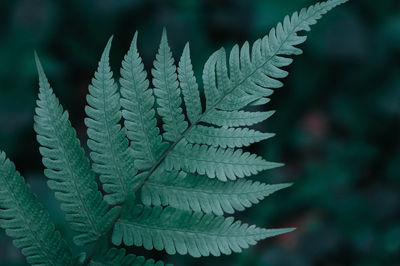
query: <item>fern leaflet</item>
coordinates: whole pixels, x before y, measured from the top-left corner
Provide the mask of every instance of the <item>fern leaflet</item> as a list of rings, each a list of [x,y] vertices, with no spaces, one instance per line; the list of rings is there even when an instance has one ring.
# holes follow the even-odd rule
[[[174,64],[174,60],[172,57],[172,53],[168,44],[166,31],[164,28],[162,35],[160,46],[154,62],[154,67],[152,71],[153,79],[153,84],[155,87],[154,92],[157,98],[157,102],[159,106],[157,110],[159,114],[162,118],[164,123],[163,128],[165,132],[162,137],[169,141],[176,141],[179,136],[185,131],[188,125],[184,118],[181,106],[181,99],[178,80],[177,79],[176,68]]]
[[[184,48],[179,64],[178,72],[178,76],[186,108],[188,120],[192,123],[195,123],[200,117],[202,112],[202,108],[200,100],[200,96],[196,79],[193,72],[192,65],[190,57],[190,52],[189,43],[187,43]]]
[[[89,161],[85,156],[84,152],[68,119],[68,113],[63,111],[62,107],[53,92],[48,82],[38,58],[36,55],[36,60],[39,76],[39,99],[37,103],[34,128],[37,134],[37,139],[41,146],[40,151],[43,157],[43,163],[46,168],[44,173],[49,179],[48,183],[49,187],[55,191],[56,198],[61,201],[61,208],[66,214],[66,218],[70,223],[71,227],[77,234],[74,238],[76,245],[83,245],[95,241],[107,230],[114,220],[118,212],[119,206],[108,211],[108,204],[102,199],[102,195],[97,186],[94,174],[90,168]]]
[[[188,254],[194,257],[207,256],[211,254],[215,256],[219,256],[223,254],[229,255],[233,252],[241,252],[241,250],[255,244],[259,240],[292,231],[294,229],[263,229],[236,221],[232,217],[226,218],[222,216],[215,216],[211,214],[204,214],[200,212],[191,213],[193,212],[168,207],[164,209],[158,206],[153,208],[140,205],[136,205],[131,209],[124,213],[115,225],[112,239],[114,244],[119,245],[122,243],[129,246],[133,245],[142,246],[147,249],[165,250],[169,254],[179,254],[183,255]]]
[[[152,205],[171,206],[175,208],[186,210],[192,210],[197,212],[212,213],[216,215],[223,215],[225,213],[232,214],[236,211],[242,211],[246,208],[258,203],[267,196],[277,191],[290,186],[292,184],[282,184],[268,185],[263,183],[246,180],[238,180],[234,182],[223,182],[203,176],[197,176],[176,171],[168,172],[163,171],[159,173],[155,172],[142,188],[141,195],[142,202],[146,205]]]
[[[167,170],[180,169],[190,173],[198,173],[204,175],[204,174],[211,178],[217,178],[222,181],[233,180],[256,174],[261,171],[281,166],[283,164],[266,161],[262,158],[248,152],[244,152],[239,149],[236,150],[228,148],[227,149],[211,147],[206,145],[188,144],[180,142],[165,160]]]
[[[109,55],[112,38],[110,38],[102,55],[95,77],[92,81],[93,85],[89,86],[89,93],[87,96],[88,105],[85,110],[88,117],[84,120],[88,128],[87,133],[89,138],[88,142],[88,146],[92,151],[90,155],[94,163],[93,170],[100,175],[100,180],[107,195],[103,198],[111,204],[116,204],[124,202],[127,196],[133,189],[133,178],[137,172],[132,163],[133,158],[129,144],[126,138],[125,131],[119,124],[121,118],[120,103],[120,97],[113,79],[109,64]]]
[[[7,234],[15,239],[13,242],[15,246],[22,249],[22,252],[27,258],[28,263],[35,265],[73,265],[72,261],[72,257],[70,249],[62,238],[59,231],[55,230],[55,226],[50,220],[49,214],[45,211],[20,174],[16,171],[13,163],[6,158],[4,153],[0,151],[0,227],[5,229]]]
[[[121,82],[121,90],[122,100],[121,98],[122,113],[125,120],[125,127],[127,130],[127,136],[131,141],[131,147],[133,151],[135,166],[141,170],[149,169],[161,156],[168,146],[168,144],[162,141],[155,117],[155,111],[153,108],[155,102],[152,90],[149,87],[149,82],[146,77],[143,64],[137,50],[137,33],[136,31],[129,50],[122,63],[120,84]]]
[[[265,140],[274,136],[275,134],[264,133],[250,129],[246,128],[219,128],[197,125],[192,131],[188,133],[185,137],[190,143],[201,144],[206,144],[210,146],[220,147],[225,148],[227,147],[232,148],[239,147],[248,146],[253,143],[259,142]]]

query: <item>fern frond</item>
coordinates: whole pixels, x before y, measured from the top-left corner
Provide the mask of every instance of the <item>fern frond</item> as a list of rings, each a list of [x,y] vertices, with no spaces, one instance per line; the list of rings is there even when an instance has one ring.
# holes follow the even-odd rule
[[[248,146],[253,143],[258,142],[265,140],[274,136],[276,134],[264,133],[246,128],[219,128],[197,125],[192,131],[188,133],[185,137],[190,143],[199,144],[206,144],[212,146],[225,148],[227,147],[232,148],[239,147]]]
[[[121,120],[120,99],[117,86],[114,82],[109,64],[109,55],[111,46],[112,38],[110,38],[101,57],[98,67],[89,89],[89,93],[87,99],[88,104],[85,109],[88,118],[85,119],[85,123],[88,127],[87,132],[89,139],[87,143],[89,147],[92,151],[90,155],[94,163],[92,167],[95,172],[100,175],[100,180],[103,186],[104,192],[109,193],[103,197],[109,204],[118,204],[124,202],[128,194],[134,189],[133,184],[133,179],[137,172],[133,165],[133,157],[129,148],[129,144],[126,138],[125,129],[121,129],[119,122]]]
[[[270,98],[263,97],[261,98],[256,100],[250,103],[249,106],[257,106],[266,104],[270,102]]]
[[[37,134],[37,139],[41,146],[40,151],[43,157],[42,161],[45,167],[45,175],[50,179],[48,182],[49,187],[55,191],[56,198],[61,201],[61,209],[66,213],[66,217],[72,228],[77,234],[74,238],[74,242],[78,245],[83,245],[94,241],[104,233],[112,223],[118,213],[118,206],[108,212],[108,204],[104,201],[95,181],[94,173],[91,171],[89,161],[86,157],[74,130],[71,125],[68,119],[68,113],[64,111],[48,82],[38,58],[36,55],[36,60],[39,76],[39,99],[37,103],[34,128]]]
[[[261,171],[282,166],[283,164],[265,161],[264,159],[248,152],[244,152],[239,149],[236,150],[228,148],[227,149],[211,147],[206,145],[188,144],[181,142],[174,149],[165,160],[167,170],[180,169],[190,173],[198,173],[213,178],[217,178],[222,181],[233,180],[256,174]]]
[[[162,35],[160,46],[154,62],[154,67],[152,71],[153,78],[154,92],[156,96],[159,107],[157,109],[159,115],[161,116],[164,123],[163,126],[164,132],[163,136],[166,140],[174,142],[186,129],[188,125],[184,118],[183,111],[181,107],[182,102],[180,93],[179,84],[177,78],[176,69],[170,48],[168,44],[166,31],[164,28]]]
[[[78,246],[98,241],[88,256],[84,253],[73,260],[68,246],[11,162],[0,151],[0,224],[9,236],[16,238],[15,242],[30,263],[40,265],[163,265],[163,263],[127,254],[126,250],[109,247],[108,238],[112,230],[113,245],[142,246],[147,249],[165,250],[169,254],[188,254],[195,257],[237,253],[262,239],[288,232],[294,229],[264,229],[222,216],[250,207],[271,194],[291,184],[272,185],[240,179],[283,164],[267,161],[240,148],[274,136],[247,128],[270,117],[274,112],[254,112],[244,108],[268,103],[273,90],[284,85],[280,80],[289,74],[283,69],[292,63],[291,57],[302,52],[297,46],[306,40],[306,36],[300,35],[331,9],[348,0],[328,0],[287,16],[264,37],[251,44],[235,45],[228,54],[223,47],[212,54],[205,64],[202,77],[206,101],[204,111],[190,56],[189,45],[185,46],[177,68],[164,29],[152,72],[153,89],[149,87],[149,82],[137,49],[137,32],[121,66],[121,97],[109,64],[111,40],[106,44],[90,87],[85,110],[88,117],[85,121],[89,138],[88,145],[93,165],[92,169],[66,113],[53,92],[36,55],[39,78],[39,97],[35,111],[35,128],[49,187],[54,190],[69,223],[75,233],[74,241]],[[99,191],[94,174],[98,173],[106,195]],[[135,204],[135,193],[140,189],[143,205]],[[162,136],[157,125],[156,110],[162,121]],[[115,205],[123,203],[123,207],[118,206],[111,208],[108,203]],[[124,116],[124,128],[119,124]],[[97,250],[103,241],[104,246]]]
[[[292,184],[282,184],[268,185],[263,183],[246,180],[238,180],[234,182],[223,182],[203,176],[197,176],[176,171],[168,172],[165,171],[160,173],[154,173],[142,188],[141,195],[142,202],[146,205],[152,205],[171,206],[175,208],[186,210],[192,210],[197,212],[212,213],[219,215],[226,213],[233,214],[235,210],[240,211],[250,207],[276,191],[289,187]]]
[[[180,130],[176,131],[182,133],[174,135],[172,146],[161,158],[165,161],[168,169],[182,170],[193,173],[205,174],[212,178],[216,177],[223,181],[230,179],[234,180],[238,177],[248,176],[257,172],[279,166],[265,161],[260,158],[238,150],[209,148],[205,146],[187,144],[185,139],[186,135],[195,134],[200,127],[195,127],[201,122],[206,122],[220,126],[231,126],[250,125],[261,121],[273,113],[258,113],[254,116],[249,112],[239,110],[258,101],[264,101],[274,91],[270,89],[282,87],[282,83],[278,79],[285,77],[288,73],[281,69],[294,61],[286,56],[301,54],[301,50],[295,46],[304,42],[307,37],[298,35],[299,32],[310,30],[310,26],[316,23],[320,17],[334,7],[347,1],[345,0],[330,0],[301,10],[300,13],[295,12],[291,17],[286,16],[283,23],[278,23],[277,27],[272,29],[263,39],[256,40],[252,46],[247,42],[240,48],[236,44],[231,51],[229,61],[229,74],[226,59],[226,54],[223,48],[212,54],[205,64],[203,72],[203,82],[206,99],[206,109],[198,119],[198,121],[193,121],[190,127],[186,131]],[[163,59],[168,62],[171,84],[175,84],[173,61],[165,36],[159,50],[167,51],[169,60],[160,56],[159,61]],[[151,167],[151,171],[160,165],[160,161]],[[176,112],[181,113],[179,105],[174,107]],[[174,119],[181,116],[171,114],[170,118]],[[174,97],[180,102],[179,92]],[[231,115],[236,116],[236,120],[229,119]],[[223,117],[227,117],[229,122],[224,122]],[[214,143],[211,139],[206,143]],[[161,74],[155,71],[156,76]]]
[[[178,71],[178,76],[180,83],[185,104],[188,118],[191,123],[196,123],[201,115],[202,113],[202,108],[200,100],[200,96],[196,79],[193,72],[193,68],[190,57],[190,52],[189,43],[187,43],[184,48],[179,64]]]
[[[261,112],[237,111],[227,111],[213,110],[203,116],[201,121],[219,126],[233,127],[250,126],[264,121],[273,115],[276,111]]]
[[[137,31],[134,36],[129,50],[122,63],[120,85],[121,83],[121,98],[122,113],[125,120],[124,124],[127,131],[127,136],[130,140],[136,167],[141,170],[145,170],[151,168],[165,151],[168,147],[167,143],[162,142],[162,138],[160,134],[155,116],[155,111],[153,107],[155,102],[152,89],[149,88],[149,82],[141,59],[137,50]]]
[[[7,159],[4,153],[0,151],[0,227],[6,229],[6,234],[15,239],[13,242],[15,246],[22,249],[22,254],[27,257],[27,262],[33,265],[73,265],[72,261],[72,257],[70,249],[62,238],[60,232],[56,230],[54,225],[49,216],[25,182],[22,176],[17,172],[13,163]]]
[[[229,60],[230,70],[230,75],[229,80],[226,64],[226,58],[225,51],[221,49],[213,54],[205,65],[204,70],[203,78],[207,109],[238,110],[248,105],[243,99],[250,97],[254,97],[254,101],[261,98],[266,97],[272,93],[272,89],[281,87],[282,83],[276,79],[286,77],[288,73],[281,68],[289,65],[293,60],[283,56],[297,55],[301,53],[301,50],[295,46],[302,43],[306,40],[306,36],[299,36],[298,32],[310,30],[310,26],[316,23],[320,17],[334,7],[347,1],[345,0],[332,0],[323,3],[319,3],[306,9],[302,9],[299,13],[295,12],[291,17],[286,16],[283,23],[278,23],[277,27],[272,29],[269,34],[262,39],[256,40],[251,48],[251,54],[248,41],[240,48],[236,44],[231,51]]]
[[[211,255],[218,256],[225,254],[229,255],[233,252],[239,252],[263,239],[292,231],[294,229],[264,229],[249,225],[238,221],[234,221],[233,217],[225,218],[222,216],[215,216],[211,214],[204,214],[200,212],[191,213],[193,212],[168,207],[164,209],[159,206],[153,208],[140,205],[136,205],[133,209],[122,216],[115,225],[113,233],[112,240],[115,245],[119,245],[123,243],[128,246],[142,246],[146,249],[164,250],[169,254],[179,254],[183,255],[188,254],[194,257],[207,256]]]
[[[165,264],[161,261],[156,262],[152,259],[146,259],[142,256],[137,256],[133,254],[126,255],[126,249],[120,249],[112,248],[108,250],[99,249],[92,260],[90,261],[89,265],[94,266],[162,266]]]

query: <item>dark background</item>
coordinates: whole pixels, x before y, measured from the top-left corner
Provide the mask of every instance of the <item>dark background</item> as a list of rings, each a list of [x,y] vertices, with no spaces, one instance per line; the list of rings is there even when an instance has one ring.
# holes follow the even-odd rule
[[[329,13],[313,29],[307,42],[302,47],[304,51],[288,69],[291,75],[284,80],[285,87],[278,89],[265,109],[277,110],[277,114],[257,128],[278,134],[275,138],[253,148],[270,160],[285,162],[285,167],[265,173],[259,178],[271,183],[294,182],[294,186],[271,196],[256,206],[237,215],[242,220],[266,227],[297,227],[296,232],[260,242],[257,246],[239,254],[217,258],[193,259],[187,256],[167,256],[162,252],[150,253],[140,249],[134,251],[181,265],[400,265],[400,59],[400,0],[353,0]],[[262,37],[286,15],[316,2],[308,0],[211,0],[201,1],[125,0],[69,1],[32,0],[14,1],[0,0],[0,146],[15,163],[51,214],[60,229],[71,239],[62,214],[52,192],[46,187],[38,147],[32,127],[36,95],[38,88],[33,56],[34,48],[38,51],[50,81],[65,108],[69,110],[72,123],[85,144],[84,107],[87,88],[107,39],[113,34],[112,65],[115,72],[119,72],[120,62],[129,45],[134,32],[139,30],[139,47],[147,69],[151,68],[163,26],[167,27],[170,44],[174,52],[175,60],[179,58],[185,43],[190,40],[193,63],[199,81],[204,62],[210,54],[221,46],[229,48],[234,44]],[[19,250],[13,247],[10,239],[0,230],[0,265],[24,265],[25,261]]]

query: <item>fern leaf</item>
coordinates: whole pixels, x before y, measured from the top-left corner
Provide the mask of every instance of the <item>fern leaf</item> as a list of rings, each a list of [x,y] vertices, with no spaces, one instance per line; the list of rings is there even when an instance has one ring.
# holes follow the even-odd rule
[[[222,254],[230,255],[232,252],[239,252],[263,239],[292,231],[294,229],[264,229],[249,225],[238,221],[234,221],[233,217],[225,218],[222,216],[215,216],[211,214],[204,214],[200,212],[191,213],[193,212],[168,207],[164,209],[159,206],[153,208],[136,205],[133,209],[122,216],[115,225],[112,237],[112,241],[116,245],[123,243],[128,246],[142,246],[146,249],[164,250],[169,254],[179,254],[183,255],[188,254],[194,257],[207,256],[211,255],[218,256]]]
[[[258,142],[273,137],[275,134],[264,133],[250,129],[246,128],[217,128],[198,125],[184,137],[191,143],[198,144],[207,144],[207,145],[225,148],[227,147],[232,148],[239,147],[248,146],[253,143]]]
[[[265,37],[254,42],[252,48],[247,41],[241,48],[235,45],[231,51],[229,60],[230,68],[230,80],[227,79],[227,69],[225,65],[226,55],[222,49],[211,55],[204,68],[203,77],[204,88],[206,95],[206,103],[207,109],[238,110],[244,107],[250,103],[242,100],[253,97],[252,102],[263,97],[267,97],[272,93],[271,89],[278,88],[282,86],[281,82],[276,79],[286,77],[287,72],[280,68],[290,65],[293,60],[284,56],[296,55],[300,54],[301,50],[295,46],[301,44],[306,40],[306,36],[299,36],[298,32],[310,30],[310,26],[316,23],[320,17],[334,7],[347,1],[345,0],[332,0],[323,3],[319,3],[306,9],[301,10],[300,13],[295,12],[291,17],[286,16],[283,23],[278,23],[277,27],[272,29]]]
[[[142,202],[146,205],[152,205],[171,206],[178,209],[191,210],[198,212],[211,213],[218,215],[225,213],[233,214],[235,210],[242,211],[246,208],[258,203],[272,193],[290,186],[292,184],[281,184],[269,185],[248,180],[238,180],[234,182],[223,182],[203,176],[197,176],[176,171],[168,172],[158,173],[154,173],[142,188],[141,195]]]
[[[270,102],[270,99],[268,98],[262,97],[264,98],[260,98],[250,103],[249,106],[257,106],[266,104]]]
[[[236,150],[228,148],[227,149],[211,147],[204,145],[194,145],[181,142],[174,149],[165,160],[165,165],[168,170],[183,170],[190,173],[198,173],[213,178],[217,178],[222,181],[234,180],[255,174],[261,171],[282,166],[280,163],[269,162],[255,155],[248,152],[244,152],[239,149]]]
[[[24,180],[22,176],[17,172],[13,163],[7,159],[4,153],[0,151],[0,227],[6,229],[6,234],[16,239],[13,242],[15,246],[22,249],[22,254],[26,256],[28,263],[35,265],[73,265],[72,261],[72,257],[70,249],[62,238],[60,232],[56,230],[54,225],[50,219],[49,215],[43,208]]]
[[[203,83],[204,91],[206,99],[206,109],[208,109],[212,107],[217,101],[221,96],[221,92],[218,89],[216,85],[216,75],[215,77],[216,66],[218,51],[214,53],[213,53],[206,62],[203,69]]]
[[[158,129],[153,106],[155,102],[152,89],[149,88],[149,82],[146,78],[147,74],[144,69],[142,61],[137,50],[137,31],[134,36],[129,50],[122,63],[120,85],[121,83],[121,98],[122,113],[125,120],[124,124],[127,131],[127,136],[130,140],[136,167],[141,170],[149,169],[155,163],[168,147],[167,143],[162,142],[162,138]]]
[[[90,155],[94,163],[93,170],[100,175],[100,180],[103,185],[104,191],[108,193],[104,198],[109,204],[118,204],[123,202],[126,198],[129,192],[133,191],[133,178],[136,174],[136,170],[133,166],[133,159],[126,136],[125,131],[121,129],[119,122],[121,120],[120,101],[120,97],[113,79],[109,64],[109,54],[111,46],[112,38],[110,38],[101,57],[95,77],[89,87],[89,93],[87,96],[88,105],[85,110],[88,117],[84,120],[88,128],[87,133],[89,138],[88,142],[88,146],[92,151]]]
[[[174,64],[174,60],[172,57],[172,53],[168,44],[166,31],[164,28],[162,35],[160,46],[154,62],[154,67],[152,71],[153,78],[154,92],[156,96],[159,107],[157,110],[159,115],[162,117],[164,123],[163,128],[165,132],[163,135],[165,139],[173,142],[177,140],[180,135],[187,129],[188,125],[184,118],[183,112],[181,106],[182,101],[180,93],[179,84],[177,79],[176,68]]]
[[[193,71],[192,62],[191,64],[190,54],[189,43],[187,43],[184,48],[179,64],[178,71],[178,76],[180,83],[185,104],[188,118],[191,123],[196,123],[200,117],[202,112],[202,108],[200,100],[200,96],[197,83]]]
[[[121,249],[112,248],[108,250],[99,249],[95,255],[94,253],[94,259],[90,261],[89,265],[94,266],[113,266],[117,265],[124,266],[162,266],[165,264],[161,261],[156,262],[152,259],[146,259],[142,256],[137,256],[133,254],[126,255],[126,249]]]
[[[66,217],[72,228],[77,234],[74,238],[74,242],[78,245],[83,245],[94,241],[105,232],[115,219],[120,209],[116,207],[108,212],[108,204],[104,201],[95,181],[94,173],[91,171],[89,161],[86,157],[74,130],[71,125],[68,119],[68,113],[64,111],[57,98],[54,94],[48,82],[38,58],[36,55],[36,60],[39,76],[39,99],[37,103],[34,128],[37,134],[37,139],[41,146],[40,151],[43,157],[42,161],[45,167],[45,175],[50,179],[48,182],[49,187],[55,191],[56,198],[61,201],[61,209],[66,213]]]
[[[203,122],[209,123],[218,126],[234,127],[249,126],[259,123],[267,119],[273,115],[276,111],[260,112],[236,111],[227,111],[213,110],[205,115],[202,119]]]

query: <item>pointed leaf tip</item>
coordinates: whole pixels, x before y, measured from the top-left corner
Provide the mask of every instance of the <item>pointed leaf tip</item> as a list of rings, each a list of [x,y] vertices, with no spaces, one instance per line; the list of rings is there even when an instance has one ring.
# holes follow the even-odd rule
[[[113,35],[111,35],[111,36],[108,40],[106,45],[102,54],[102,60],[108,59],[111,48],[112,43],[113,39]]]
[[[39,84],[42,84],[39,86],[49,86],[48,81],[41,63],[38,55],[36,51],[34,49],[34,55],[37,69],[39,78]]]
[[[291,228],[283,228],[282,230],[282,234],[291,232],[296,230],[298,228],[293,227]]]
[[[168,41],[167,36],[167,31],[165,27],[163,27],[162,34],[161,42],[162,41]]]
[[[108,40],[107,45],[112,43],[112,41],[114,37],[114,35],[111,35],[109,39]]]
[[[34,52],[34,56],[37,69],[39,73],[40,76],[40,72],[44,72],[42,66],[38,55],[35,49]]]
[[[282,183],[281,186],[282,189],[290,187],[295,183],[290,182],[292,183]]]
[[[135,31],[135,32],[132,39],[129,49],[129,51],[133,51],[137,50],[137,45],[138,31]]]
[[[190,54],[190,47],[189,42],[187,42],[184,47],[183,52],[183,54]]]

